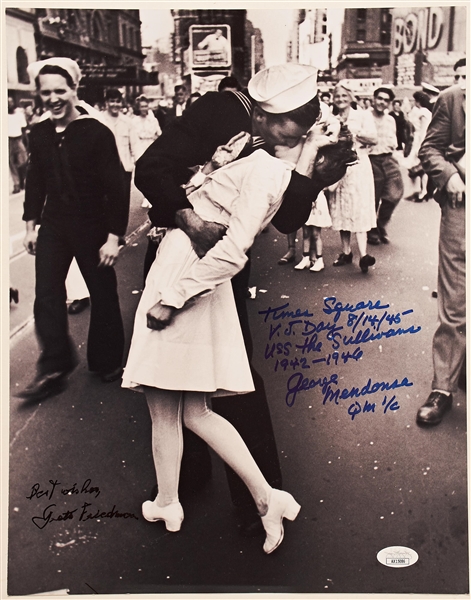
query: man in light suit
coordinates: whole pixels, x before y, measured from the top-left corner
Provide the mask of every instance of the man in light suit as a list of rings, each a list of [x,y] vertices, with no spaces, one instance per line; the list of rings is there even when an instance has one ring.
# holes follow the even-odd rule
[[[441,422],[444,413],[452,407],[452,393],[457,390],[460,371],[464,368],[466,345],[466,299],[465,295],[466,277],[465,252],[466,245],[465,224],[465,110],[466,62],[463,57],[454,66],[456,84],[447,89],[440,94],[434,107],[432,119],[419,153],[419,157],[426,173],[432,178],[437,187],[436,200],[440,203],[442,212],[439,241],[438,304],[439,325],[434,335],[433,346],[434,377],[432,383],[432,391],[426,402],[418,411],[417,422],[422,425],[435,425]]]

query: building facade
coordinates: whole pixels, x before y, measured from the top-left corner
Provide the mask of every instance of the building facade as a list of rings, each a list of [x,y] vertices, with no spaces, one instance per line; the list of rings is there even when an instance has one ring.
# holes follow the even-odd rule
[[[390,55],[391,64],[393,68],[393,81],[396,86],[410,89],[425,83],[431,84],[439,89],[444,89],[454,83],[453,76],[453,66],[458,59],[465,56],[467,45],[467,8],[463,6],[448,6],[440,7],[436,6],[425,8],[396,8],[392,9],[393,27],[393,36]]]
[[[345,10],[341,42],[341,48],[337,66],[337,75],[339,79],[355,80],[359,81],[358,90],[359,95],[369,96],[377,85],[390,79],[390,69],[392,14],[390,8],[358,8]]]
[[[104,88],[112,86],[125,88],[125,93],[130,96],[137,94],[143,85],[149,83],[149,77],[142,68],[144,56],[142,52],[139,10],[60,9],[56,8],[38,8],[29,10],[7,9],[7,23],[8,49],[13,42],[18,49],[25,38],[28,42],[27,52],[27,64],[37,59],[44,59],[51,56],[65,56],[77,61],[81,67],[83,76],[79,91],[81,97],[91,103],[102,101]],[[26,96],[34,94],[34,82],[27,82],[21,90]],[[13,58],[9,57],[9,84],[15,85],[13,65]],[[15,52],[12,46],[10,54]]]

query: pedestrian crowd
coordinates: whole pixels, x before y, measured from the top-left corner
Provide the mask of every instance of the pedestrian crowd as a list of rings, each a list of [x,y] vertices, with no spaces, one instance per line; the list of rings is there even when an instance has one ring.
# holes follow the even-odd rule
[[[288,251],[278,264],[295,263],[295,232],[303,227],[303,259],[294,269],[324,270],[322,228],[331,226],[340,233],[341,251],[332,266],[340,267],[353,263],[352,232],[357,240],[361,272],[376,264],[367,246],[389,242],[387,226],[405,189],[397,154],[400,143],[409,144],[429,178],[419,189],[437,188],[442,208],[438,294],[440,326],[434,340],[435,377],[431,396],[416,418],[423,424],[436,424],[451,406],[465,353],[464,242],[464,65],[456,63],[457,85],[439,95],[428,129],[424,129],[424,97],[417,98],[417,115],[402,115],[391,87],[376,88],[370,107],[358,101],[346,82],[339,82],[331,95],[318,96],[316,68],[290,63],[257,72],[244,90],[233,77],[221,82],[220,90],[191,98],[184,86],[177,86],[173,107],[159,106],[154,116],[145,97],[139,96],[132,119],[122,113],[123,98],[119,89],[106,90],[104,111],[79,102],[77,92],[81,74],[77,63],[67,58],[51,58],[28,65],[45,112],[29,132],[23,220],[26,224],[25,249],[36,257],[35,324],[40,350],[35,379],[17,395],[34,404],[63,391],[78,359],[68,330],[66,279],[74,258],[89,292],[91,308],[87,352],[88,366],[105,384],[122,378],[122,386],[144,393],[152,422],[152,447],[157,483],[155,495],[141,506],[146,521],[164,521],[168,531],[179,531],[185,516],[180,500],[186,489],[200,488],[212,475],[208,446],[225,461],[231,499],[239,514],[241,534],[266,534],[263,550],[271,554],[284,539],[283,519],[295,520],[301,508],[292,495],[282,489],[282,477],[263,379],[252,366],[253,348],[246,305],[251,245],[270,222],[288,239]],[[145,286],[136,312],[130,351],[123,371],[124,337],[115,270],[127,225],[132,174],[150,209],[148,215],[152,225],[144,267]],[[398,136],[398,117],[404,130],[418,132],[420,143]]]
[[[322,251],[322,229],[331,227],[340,234],[340,253],[332,264],[335,268],[353,263],[351,233],[355,233],[358,249],[360,270],[364,273],[377,261],[368,251],[368,246],[390,243],[387,226],[399,201],[403,198],[416,202],[432,199],[435,188],[433,179],[429,179],[422,166],[418,153],[432,116],[433,96],[439,90],[429,85],[423,85],[427,91],[417,91],[409,98],[397,99],[393,86],[381,86],[375,90],[372,97],[361,98],[355,95],[349,83],[341,80],[331,92],[325,91],[320,94],[320,99],[326,109],[342,123],[346,124],[355,139],[355,147],[358,157],[358,163],[350,166],[344,178],[324,190],[313,203],[313,209],[303,228],[303,257],[294,266],[295,270],[309,269],[312,273],[324,270],[326,264]],[[288,250],[278,261],[279,266],[296,262],[296,232],[287,236]]]

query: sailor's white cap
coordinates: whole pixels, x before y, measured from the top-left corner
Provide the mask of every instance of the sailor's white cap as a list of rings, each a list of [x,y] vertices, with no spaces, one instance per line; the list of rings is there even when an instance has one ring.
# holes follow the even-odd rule
[[[430,93],[434,95],[438,95],[440,92],[440,90],[434,86],[425,82],[423,82],[422,85],[423,91]]]
[[[43,60],[34,62],[28,65],[27,70],[31,81],[35,80],[42,68],[48,65],[60,67],[70,75],[75,85],[78,85],[81,78],[81,71],[77,62],[67,57],[51,57]]]
[[[262,109],[269,113],[278,114],[289,112],[304,105],[316,96],[318,88],[317,83],[317,69],[311,66],[294,63],[289,63],[270,67],[259,72],[249,81],[248,90],[250,95]]]

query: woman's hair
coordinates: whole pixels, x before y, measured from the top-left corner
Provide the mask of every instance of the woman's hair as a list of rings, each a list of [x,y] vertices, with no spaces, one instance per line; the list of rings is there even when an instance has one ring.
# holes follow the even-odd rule
[[[347,92],[349,96],[350,105],[353,109],[357,110],[357,105],[356,98],[352,90],[345,84],[345,85],[340,82],[334,87],[333,93],[333,99],[332,115],[339,115],[339,110],[335,103],[335,95],[337,91],[341,89]]]
[[[307,127],[309,128],[315,123],[319,116],[321,111],[320,106],[320,102],[317,95],[304,105],[289,112],[277,114],[269,113],[258,107],[267,117],[267,123],[282,123],[289,119],[293,121],[298,125],[302,127]]]
[[[56,65],[46,65],[42,67],[35,79],[35,84],[38,91],[40,87],[39,77],[42,75],[52,74],[61,75],[66,80],[67,84],[70,88],[75,89],[77,86],[69,72],[62,68]]]

